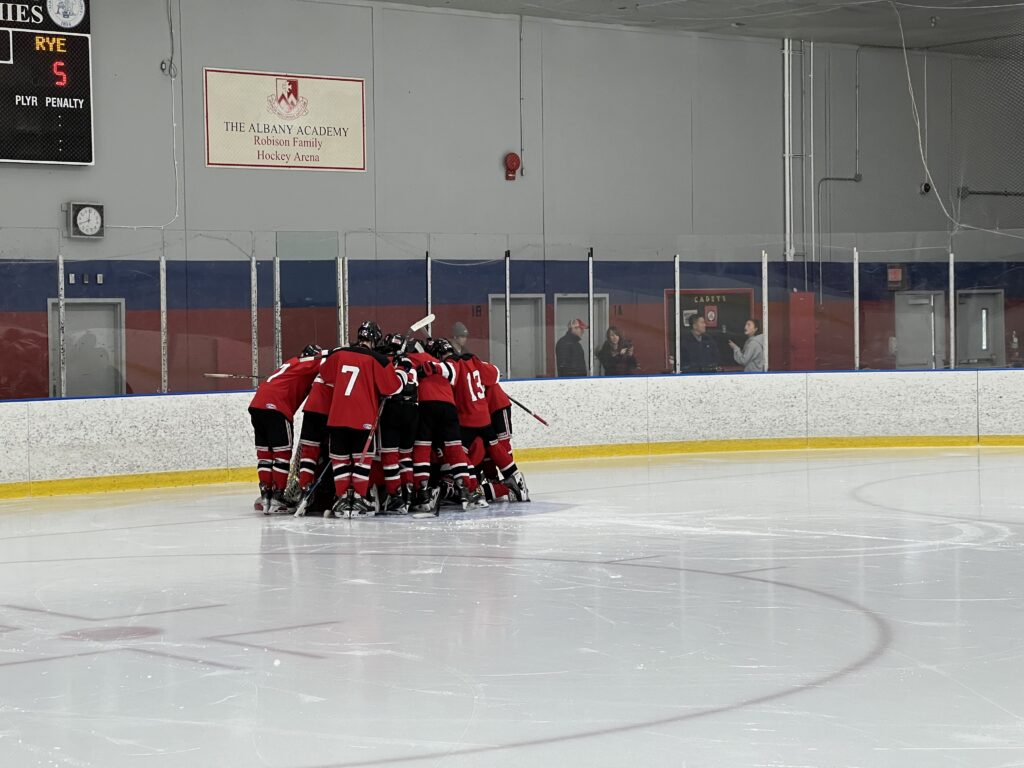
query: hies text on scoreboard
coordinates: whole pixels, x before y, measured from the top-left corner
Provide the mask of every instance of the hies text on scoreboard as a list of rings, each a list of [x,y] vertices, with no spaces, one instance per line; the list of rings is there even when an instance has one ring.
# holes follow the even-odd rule
[[[66,164],[94,164],[94,142],[92,120],[90,18],[88,0],[25,0],[21,2],[0,2],[0,161]]]

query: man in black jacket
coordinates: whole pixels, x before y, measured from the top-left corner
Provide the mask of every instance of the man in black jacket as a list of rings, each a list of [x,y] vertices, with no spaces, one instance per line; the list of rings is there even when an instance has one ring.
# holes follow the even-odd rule
[[[588,373],[586,360],[581,342],[582,333],[589,327],[579,318],[569,321],[567,333],[556,343],[555,351],[557,372],[557,377],[586,377]]]
[[[701,315],[693,315],[688,320],[689,330],[683,333],[680,342],[681,365],[680,370],[684,373],[705,373],[718,371],[719,366],[717,345],[707,332],[705,318]]]

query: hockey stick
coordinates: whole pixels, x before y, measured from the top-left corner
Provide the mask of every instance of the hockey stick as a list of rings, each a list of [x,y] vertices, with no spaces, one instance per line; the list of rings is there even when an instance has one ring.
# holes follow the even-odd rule
[[[304,517],[309,502],[312,498],[319,484],[332,468],[332,464],[329,455],[327,462],[324,468],[311,486],[303,493],[294,513],[294,517]]]
[[[324,469],[311,487],[303,495],[294,513],[294,517],[303,517],[309,502],[318,485],[332,465],[328,456],[328,462]],[[386,400],[382,399],[374,422],[360,456],[360,463],[364,462],[381,417]],[[434,321],[436,315],[430,314],[410,326],[410,335]],[[408,340],[408,335],[406,340],[403,344],[400,353],[404,353]]]
[[[204,373],[202,377],[214,379],[244,379],[248,380],[253,378],[262,379],[266,377],[260,376],[254,376],[250,374],[217,373]]]
[[[510,401],[526,412],[545,426],[550,426],[548,422],[538,415],[533,412],[528,408],[524,405],[515,399],[510,396],[506,394]]]

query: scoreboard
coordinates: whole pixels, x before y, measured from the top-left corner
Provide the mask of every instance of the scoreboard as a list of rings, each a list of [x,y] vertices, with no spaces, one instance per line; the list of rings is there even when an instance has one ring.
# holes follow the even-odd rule
[[[0,3],[0,162],[13,162],[92,165],[94,161],[93,113],[91,74],[91,42],[88,0],[18,0]]]

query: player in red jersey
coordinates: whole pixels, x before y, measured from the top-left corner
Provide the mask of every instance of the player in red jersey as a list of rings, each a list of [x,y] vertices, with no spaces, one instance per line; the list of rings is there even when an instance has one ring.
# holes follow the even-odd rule
[[[298,480],[300,491],[304,494],[315,479],[316,468],[319,462],[323,443],[328,433],[327,420],[333,394],[333,390],[324,383],[322,376],[317,373],[302,410],[303,415],[302,426],[299,441],[299,467]],[[329,356],[342,348],[336,348],[329,351],[322,351],[321,367]]]
[[[413,453],[418,419],[417,393],[418,387],[416,370],[409,371],[410,380],[401,393],[385,400],[380,420],[380,453],[386,499],[382,506],[382,511],[408,514],[414,491]],[[405,336],[397,333],[386,334],[377,351],[389,357],[393,362],[407,347]]]
[[[499,383],[495,383],[486,387],[486,399],[491,418],[491,423],[499,443],[514,460],[514,455],[511,441],[512,431],[511,401]],[[481,486],[487,501],[504,500],[512,499],[520,501],[529,501],[528,491],[525,486],[525,482],[521,482],[518,497],[511,494],[505,484],[496,480],[492,482],[484,482]],[[498,478],[495,473],[493,477]]]
[[[375,351],[383,336],[376,322],[366,321],[359,327],[356,343],[331,355],[321,370],[323,381],[333,392],[328,421],[330,436],[330,453],[337,499],[333,508],[324,516],[351,517],[358,515],[374,515],[378,510],[376,494],[370,494],[370,477],[375,445],[363,453],[371,431],[375,429],[381,397],[388,397],[400,393],[410,379],[407,371],[392,365],[388,358]]]
[[[511,402],[498,381],[486,387],[486,399],[488,410],[491,415],[491,423],[499,442],[504,446],[510,455],[512,455],[511,435],[512,436]]]
[[[492,423],[492,419],[487,400],[487,388],[497,385],[500,373],[497,367],[469,353],[452,357],[447,360],[458,365],[457,379],[454,389],[456,404],[458,408],[463,444],[468,452],[470,464],[480,466],[486,454],[494,463],[513,497],[519,500],[528,500],[528,492],[523,478],[506,444],[500,443]]]
[[[295,413],[306,398],[320,367],[323,352],[319,346],[309,344],[298,357],[291,358],[259,385],[248,409],[254,430],[262,508],[265,515],[287,508],[283,497],[289,473],[292,447],[292,425]]]
[[[416,493],[412,511],[437,513],[438,489],[429,487],[431,469],[432,449],[442,450],[444,459],[455,479],[461,499],[468,503],[471,492],[475,490],[475,478],[470,475],[466,453],[462,442],[453,388],[457,373],[457,365],[440,361],[436,355],[451,355],[454,351],[450,343],[443,339],[428,341],[427,351],[410,353],[408,357],[417,368],[419,379],[418,400],[419,416],[413,452],[414,478]]]

